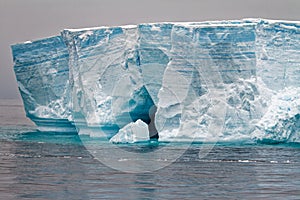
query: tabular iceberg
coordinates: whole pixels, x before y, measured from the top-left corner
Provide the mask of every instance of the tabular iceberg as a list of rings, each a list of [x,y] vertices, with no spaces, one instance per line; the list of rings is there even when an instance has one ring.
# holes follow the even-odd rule
[[[104,27],[81,29],[67,29],[59,36],[27,44],[19,44],[12,47],[15,64],[15,71],[27,115],[40,126],[37,119],[44,122],[42,127],[54,128],[51,123],[47,126],[47,120],[68,123],[71,129],[74,122],[80,134],[113,137],[111,142],[135,142],[136,130],[144,130],[152,138],[157,138],[161,141],[221,141],[246,140],[272,140],[280,142],[300,142],[300,105],[299,98],[300,76],[300,22],[253,19],[243,20],[183,23],[158,23],[113,27]],[[44,87],[37,87],[41,81]],[[148,123],[148,131],[144,128]]]

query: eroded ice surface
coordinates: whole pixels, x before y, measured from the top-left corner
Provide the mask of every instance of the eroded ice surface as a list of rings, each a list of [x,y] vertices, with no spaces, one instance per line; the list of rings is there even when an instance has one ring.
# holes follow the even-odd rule
[[[289,86],[293,86],[300,87],[300,71],[299,67],[300,45],[300,23],[298,22],[279,21],[267,20],[259,20],[257,26],[256,31],[257,37],[256,35],[257,67],[257,71],[259,75],[267,86],[269,88],[277,92]]]
[[[39,129],[43,131],[75,131],[75,127],[70,122],[71,118],[71,114],[69,79],[69,69],[68,64],[69,56],[67,47],[60,36],[57,36],[32,42],[27,42],[14,45],[12,47],[15,74],[27,116],[37,124]]]
[[[70,53],[70,67],[74,86],[73,95],[73,101],[75,108],[75,112],[80,112],[79,120],[75,115],[75,123],[81,122],[83,117],[89,127],[99,127],[105,129],[109,127],[116,133],[119,129],[131,122],[141,119],[149,123],[150,119],[148,111],[154,104],[142,80],[142,75],[137,48],[138,42],[138,37],[137,26],[126,26],[122,27],[104,27],[82,30],[64,30],[63,35],[68,45]]]
[[[249,122],[253,116],[250,116],[250,105],[246,106],[248,98],[247,92],[254,97],[254,90],[256,89],[251,87],[251,83],[247,86],[244,80],[249,79],[255,75],[255,24],[249,23],[241,24],[231,24],[216,23],[212,24],[175,25],[172,34],[172,58],[167,67],[163,81],[163,86],[159,94],[159,100],[156,121],[161,140],[167,140],[181,138],[193,140],[215,140],[226,139],[231,136],[240,134],[248,136]],[[168,134],[174,131],[174,127],[178,129],[178,134]],[[214,127],[209,131],[210,124]],[[224,123],[224,131],[221,129]],[[247,94],[238,94],[243,92]],[[217,107],[221,109],[214,109]]]
[[[276,94],[272,98],[270,104],[267,111],[257,124],[257,133],[256,137],[260,140],[268,140],[274,142],[288,142],[286,141],[295,142],[300,142],[299,134],[300,124],[300,88],[291,87],[287,87]]]
[[[117,133],[118,143],[133,137],[127,127],[137,126],[134,122],[142,120],[146,124],[150,124],[153,133],[159,132],[159,141],[221,141],[269,139],[281,141],[299,142],[299,115],[298,92],[300,85],[300,50],[300,22],[253,19],[244,20],[180,23],[158,23],[127,26],[63,30],[62,36],[69,50],[69,79],[60,79],[58,83],[46,82],[50,85],[60,84],[69,89],[71,98],[66,99],[72,107],[72,115],[60,115],[66,118],[72,118],[82,134],[89,134],[95,136],[103,134],[111,137]],[[30,73],[24,72],[24,77],[17,75],[21,92],[33,86],[23,86]],[[44,74],[56,74],[57,66],[52,64],[50,72],[44,70],[44,66],[40,67]],[[36,110],[36,104],[24,103],[27,110]],[[30,95],[22,94],[25,103],[30,101]],[[54,116],[42,112],[41,118],[50,118]],[[54,58],[53,62],[60,59],[52,56],[52,51],[49,51],[49,58]],[[38,63],[38,58],[33,58],[33,64]],[[288,111],[281,109],[293,105]],[[35,94],[41,90],[36,88]],[[46,93],[52,98],[52,93]],[[150,113],[153,109],[157,113]],[[13,54],[18,58],[18,53]]]

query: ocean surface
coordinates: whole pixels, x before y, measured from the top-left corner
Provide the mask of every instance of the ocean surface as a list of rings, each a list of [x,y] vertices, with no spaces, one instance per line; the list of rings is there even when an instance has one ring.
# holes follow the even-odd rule
[[[300,144],[292,144],[221,143],[215,144],[205,156],[199,156],[199,151],[206,145],[201,143],[187,144],[168,144],[168,151],[162,151],[162,157],[167,158],[180,151],[184,152],[178,159],[162,168],[154,171],[139,173],[128,173],[113,169],[97,159],[84,145],[80,136],[74,134],[52,133],[45,133],[37,132],[34,125],[26,118],[20,100],[0,100],[0,199],[6,200],[15,199],[56,199],[82,199],[86,200],[93,199],[273,199],[300,199]],[[130,152],[144,152],[151,151],[163,144],[145,144],[122,146],[123,150]],[[119,159],[114,164],[124,165],[124,161],[131,163],[136,161]],[[121,147],[109,145],[111,154],[107,157],[113,157],[114,150]],[[169,159],[156,160],[163,163]],[[101,145],[105,146],[105,141]]]

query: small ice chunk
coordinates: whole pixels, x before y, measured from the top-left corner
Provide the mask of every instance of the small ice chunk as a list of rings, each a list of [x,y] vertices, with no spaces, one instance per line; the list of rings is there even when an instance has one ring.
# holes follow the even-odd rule
[[[132,122],[127,125],[121,129],[120,129],[118,133],[110,139],[110,142],[113,143],[132,143],[144,141],[148,141],[150,138],[149,139],[149,134],[148,125],[140,119],[135,122]]]

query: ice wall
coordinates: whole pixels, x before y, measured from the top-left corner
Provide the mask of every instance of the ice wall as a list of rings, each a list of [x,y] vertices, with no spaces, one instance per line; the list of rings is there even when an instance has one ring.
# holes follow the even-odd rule
[[[162,90],[160,90],[157,117],[156,116],[158,126],[163,128],[160,133],[160,138],[164,140],[183,138],[193,140],[225,140],[230,139],[238,135],[248,136],[252,125],[250,121],[257,118],[259,114],[252,108],[259,95],[255,85],[255,80],[251,79],[256,73],[255,40],[255,23],[214,23],[206,23],[178,25],[174,26],[172,33],[172,57],[165,72]],[[219,128],[224,123],[224,130],[214,127],[220,132],[209,131],[209,126],[216,122],[213,121],[219,121]],[[212,107],[217,107],[222,108],[216,110]],[[174,133],[174,127],[179,128]]]
[[[265,107],[266,111],[263,116],[256,125],[256,129],[252,134],[253,138],[263,141],[272,142],[300,142],[300,121],[299,117],[300,111],[299,93],[300,83],[300,62],[299,58],[300,54],[300,22],[281,21],[273,20],[258,20],[253,19],[248,21],[257,22],[256,35],[257,72],[258,76],[263,82],[267,90],[262,94],[268,101]],[[272,94],[270,97],[270,91]]]
[[[158,102],[158,93],[161,87],[165,69],[170,61],[171,55],[170,51],[172,46],[171,37],[171,33],[174,23],[155,23],[153,24],[142,24],[138,26],[138,35],[139,35],[137,48],[139,55],[139,64],[141,69],[142,75],[142,81],[154,102],[156,105]]]
[[[153,104],[153,101],[145,87],[142,76],[139,57],[137,49],[138,41],[138,33],[137,26],[125,26],[123,27],[103,27],[81,30],[66,30],[62,33],[69,47],[71,57],[70,66],[74,84],[73,97],[74,105],[76,105],[75,111],[80,113],[80,117],[75,116],[75,123],[81,123],[84,119],[88,127],[100,127],[100,129],[112,129],[113,133],[133,121],[141,119],[149,123],[150,119],[148,111]]]
[[[279,91],[283,89],[288,86],[300,86],[300,71],[299,67],[300,45],[300,23],[284,21],[268,20],[251,20],[253,21],[257,21],[257,26],[256,30],[257,38],[256,42],[257,50],[257,71],[259,75],[267,86],[269,88],[275,91]]]
[[[239,20],[181,23],[158,23],[111,27],[101,27],[82,29],[68,29],[61,32],[66,47],[59,36],[27,44],[13,46],[16,74],[28,116],[34,119],[68,119],[74,122],[81,133],[97,136],[103,133],[110,138],[118,132],[118,140],[126,138],[132,141],[130,135],[131,125],[140,130],[146,128],[136,126],[148,124],[149,133],[158,131],[160,141],[212,141],[259,140],[269,139],[273,140],[298,142],[300,137],[299,128],[299,117],[300,109],[297,92],[300,86],[299,50],[300,44],[299,31],[300,24],[296,22],[254,19]],[[62,109],[53,109],[53,102],[58,102]],[[41,81],[46,87],[36,87]],[[32,79],[30,74],[36,74],[39,73]],[[60,88],[60,92],[52,92],[56,89]],[[39,59],[52,60],[39,62]],[[63,75],[60,67],[66,70]],[[144,123],[135,123],[138,119]],[[54,77],[62,77],[53,81]],[[26,59],[30,59],[30,65]]]
[[[67,47],[60,36],[56,36],[32,42],[28,41],[28,42],[17,44],[12,46],[13,59],[14,63],[14,69],[19,89],[24,105],[27,117],[28,117],[37,124],[40,131],[75,131],[75,127],[70,123],[68,119],[71,119],[71,109],[69,91],[69,69],[68,64],[69,56]]]

